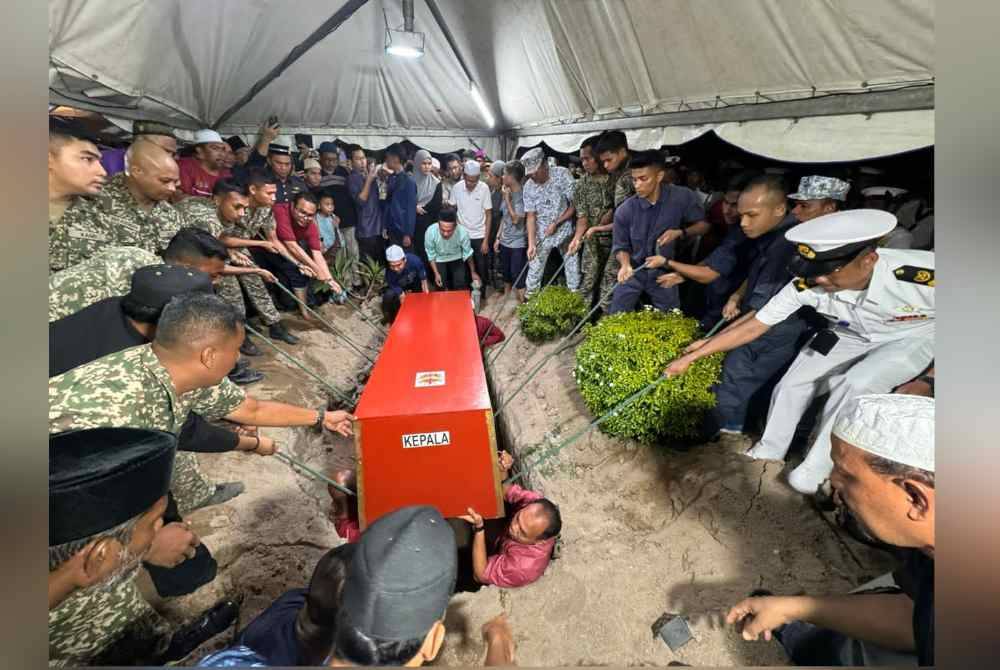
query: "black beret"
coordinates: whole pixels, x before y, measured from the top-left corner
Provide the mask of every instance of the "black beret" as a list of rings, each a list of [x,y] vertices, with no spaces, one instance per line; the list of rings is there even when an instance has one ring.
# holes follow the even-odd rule
[[[129,296],[137,303],[155,309],[162,309],[175,296],[190,292],[213,293],[212,279],[207,274],[196,269],[180,266],[160,264],[139,268],[132,275]]]
[[[63,135],[95,143],[98,141],[96,135],[92,132],[79,121],[74,119],[49,115],[49,133]]]
[[[169,489],[176,446],[176,436],[168,432],[135,428],[97,428],[60,433],[50,436],[49,455],[49,547],[96,535],[147,512]]]

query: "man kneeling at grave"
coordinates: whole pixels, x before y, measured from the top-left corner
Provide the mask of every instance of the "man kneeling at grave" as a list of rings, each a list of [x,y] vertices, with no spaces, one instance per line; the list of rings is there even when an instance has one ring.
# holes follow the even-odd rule
[[[471,550],[472,574],[478,584],[494,585],[503,588],[516,588],[533,583],[541,577],[550,562],[557,537],[561,531],[562,522],[558,506],[538,493],[527,490],[515,483],[504,483],[503,488],[506,510],[502,531],[487,538],[486,526],[482,517],[472,508],[460,518],[472,525],[473,536]],[[513,460],[508,452],[499,452],[498,463],[502,479],[507,480]]]
[[[839,412],[832,430],[833,485],[837,502],[845,507],[865,534],[902,549],[903,568],[892,575],[900,589],[871,591],[867,585],[845,596],[761,596],[748,598],[732,607],[727,616],[727,623],[740,625],[745,640],[777,638],[795,665],[811,666],[934,665],[934,585],[935,517],[934,399],[900,394],[869,394],[850,399]]]

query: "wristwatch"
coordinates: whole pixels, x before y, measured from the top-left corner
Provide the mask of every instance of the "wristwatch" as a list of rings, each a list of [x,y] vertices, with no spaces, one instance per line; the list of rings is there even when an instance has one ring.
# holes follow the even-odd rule
[[[318,428],[322,428],[323,424],[323,421],[325,417],[325,412],[322,408],[317,411],[317,418],[312,427]]]
[[[484,525],[478,525],[480,526],[475,526],[473,529],[474,533],[476,533],[484,531]]]
[[[927,375],[922,375],[916,379],[925,383],[930,387],[932,395],[935,389],[934,377]]]

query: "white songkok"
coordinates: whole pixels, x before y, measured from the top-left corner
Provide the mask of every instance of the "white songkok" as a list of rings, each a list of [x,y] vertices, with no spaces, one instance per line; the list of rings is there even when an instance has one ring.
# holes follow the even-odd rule
[[[935,472],[935,403],[933,398],[904,394],[868,394],[855,397],[844,404],[835,421],[832,434],[847,443],[867,452],[894,462],[931,472]]]

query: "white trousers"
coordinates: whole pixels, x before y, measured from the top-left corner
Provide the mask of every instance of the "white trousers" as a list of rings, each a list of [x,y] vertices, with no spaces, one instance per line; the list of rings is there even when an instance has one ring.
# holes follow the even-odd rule
[[[872,343],[842,337],[826,356],[808,348],[802,349],[773,392],[765,430],[759,444],[761,449],[784,458],[789,448],[799,421],[815,397],[828,390],[829,396],[819,419],[815,438],[801,467],[826,479],[832,470],[830,434],[838,412],[847,400],[866,393],[890,393],[893,388],[914,378],[928,366],[933,358],[933,337],[914,337],[883,343]]]

